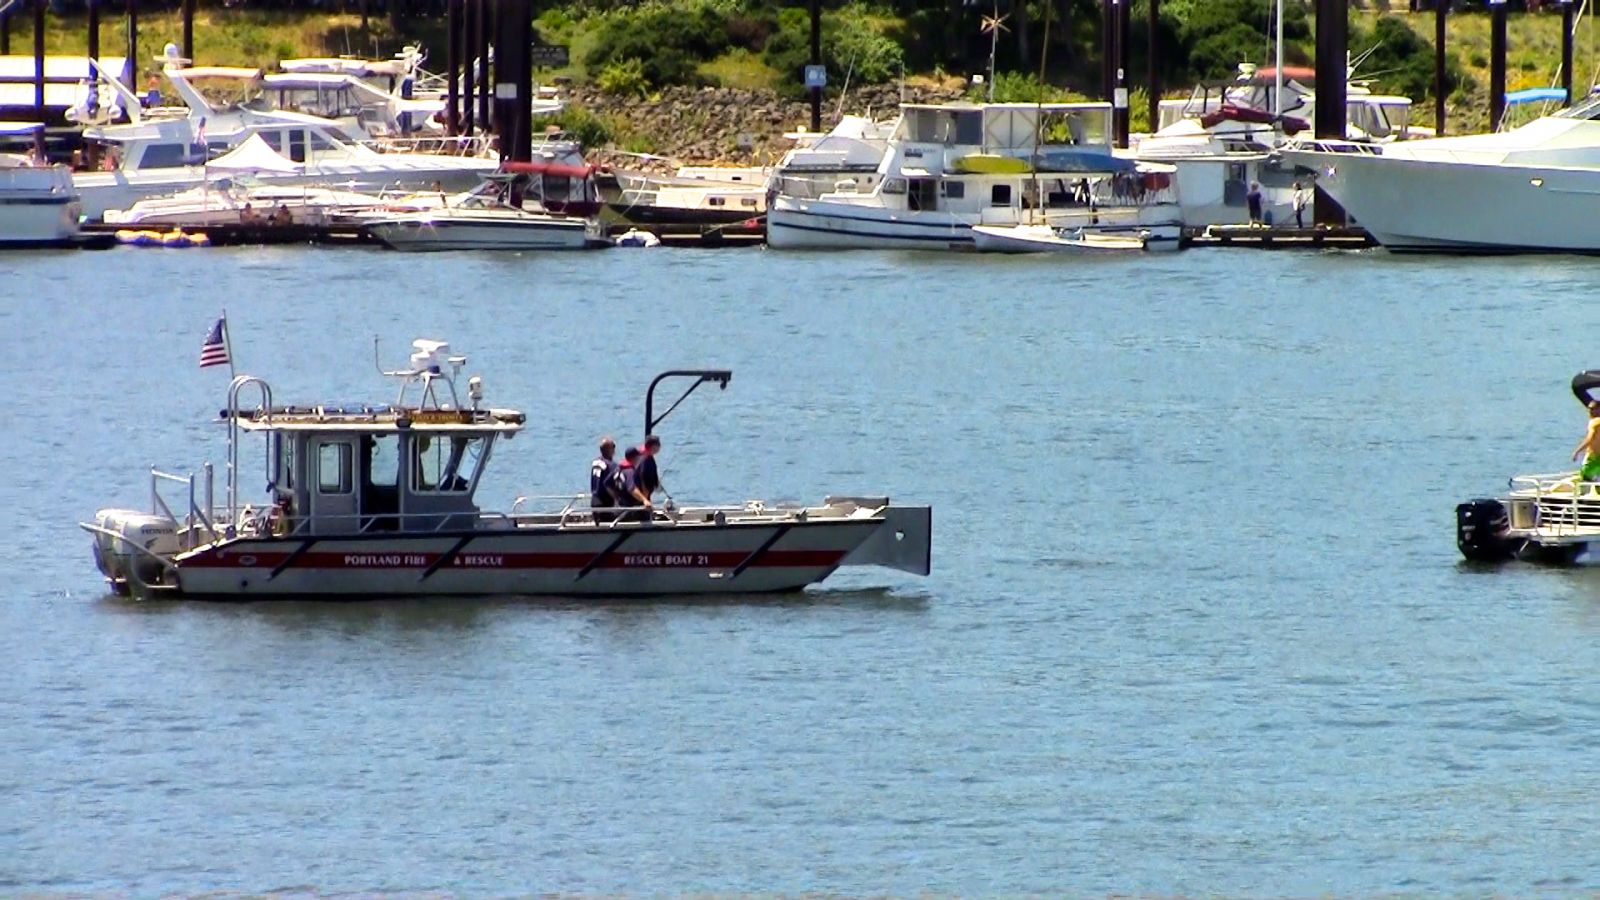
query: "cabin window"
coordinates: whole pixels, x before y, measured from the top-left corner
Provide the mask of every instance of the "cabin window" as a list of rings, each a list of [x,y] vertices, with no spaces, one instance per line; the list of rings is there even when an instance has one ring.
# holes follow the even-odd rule
[[[352,492],[352,459],[351,448],[348,443],[325,443],[318,446],[318,491],[323,494],[347,494]]]
[[[258,133],[262,140],[273,150],[281,154],[283,151],[283,141],[281,132],[274,130],[272,131],[262,131]]]
[[[753,198],[743,198],[741,201],[741,206],[753,208],[757,206],[757,201]]]
[[[481,437],[454,437],[423,435],[414,438],[413,492],[463,493],[470,490],[482,459],[486,441]]]
[[[138,166],[139,170],[181,167],[189,164],[191,157],[190,147],[186,144],[155,144],[147,147],[141,157]]]
[[[714,197],[708,197],[707,201],[709,206],[719,207],[725,206],[726,202],[725,198],[712,196]]]
[[[908,206],[909,210],[933,210],[937,208],[938,185],[935,179],[927,178],[914,178],[909,180]]]
[[[888,195],[894,195],[905,194],[907,191],[907,184],[905,179],[901,178],[889,178],[884,180],[882,187],[882,193]]]
[[[329,151],[335,149],[335,144],[328,138],[321,133],[313,130],[309,135],[309,145],[311,150],[319,152]]]
[[[942,194],[948,199],[964,199],[964,182],[956,180],[948,180],[941,183]]]
[[[289,132],[289,158],[295,162],[305,162],[307,158],[307,132],[302,129],[294,129]]]
[[[1012,189],[1010,184],[995,184],[991,190],[991,206],[1003,206],[1010,207],[1012,200]]]

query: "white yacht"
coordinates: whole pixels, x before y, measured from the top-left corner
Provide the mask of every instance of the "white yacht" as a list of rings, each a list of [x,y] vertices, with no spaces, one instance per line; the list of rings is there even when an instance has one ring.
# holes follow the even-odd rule
[[[499,165],[496,159],[452,154],[380,153],[365,144],[365,132],[329,119],[289,112],[253,108],[245,98],[259,81],[259,70],[214,67],[195,69],[169,63],[163,71],[187,107],[187,115],[85,129],[85,139],[101,144],[108,171],[77,173],[74,178],[87,218],[100,219],[110,209],[126,209],[142,198],[184,191],[206,181],[209,161],[255,136],[294,166],[292,171],[275,170],[261,173],[264,182],[295,184],[334,184],[361,193],[438,188],[449,191],[467,189]],[[195,82],[212,79],[234,87],[236,100],[225,103],[204,94]]]
[[[1093,228],[1097,233],[1141,235],[1148,244],[1178,246],[1182,226],[1169,166],[1146,166],[1112,153],[1109,103],[1032,104],[906,104],[868,191],[846,180],[814,198],[779,192],[768,205],[768,245],[778,248],[826,248],[971,249],[975,245],[971,227],[1043,224],[1059,228]]]
[[[1162,101],[1160,130],[1137,141],[1133,153],[1141,160],[1174,165],[1185,227],[1249,224],[1247,197],[1252,184],[1260,185],[1265,220],[1278,225],[1293,222],[1295,185],[1310,186],[1311,181],[1275,153],[1287,140],[1310,134],[1315,114],[1315,95],[1309,86],[1315,73],[1308,69],[1285,68],[1281,108],[1278,112],[1277,73],[1272,69],[1258,70],[1246,64],[1235,82],[1221,87],[1199,86],[1188,100]],[[1353,141],[1382,144],[1410,137],[1410,98],[1372,94],[1363,84],[1352,83],[1347,98],[1348,138]],[[1309,208],[1304,215],[1308,223],[1312,214]]]
[[[1378,147],[1355,144],[1305,143],[1284,150],[1286,159],[1316,171],[1318,184],[1382,245],[1395,251],[1444,252],[1600,252],[1600,233],[1592,228],[1600,199],[1600,97],[1507,132],[1409,141]]]
[[[0,153],[0,249],[68,245],[78,236],[80,206],[69,171],[65,166],[43,164],[27,155]],[[44,127],[41,123],[21,122],[0,122],[0,137],[31,140]]]

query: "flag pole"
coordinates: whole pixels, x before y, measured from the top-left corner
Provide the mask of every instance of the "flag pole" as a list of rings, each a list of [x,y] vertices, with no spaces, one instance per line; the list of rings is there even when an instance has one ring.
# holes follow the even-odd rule
[[[224,308],[221,316],[224,347],[230,370],[230,381],[237,376],[234,359],[233,351],[231,345],[231,335],[226,314],[226,309]]]

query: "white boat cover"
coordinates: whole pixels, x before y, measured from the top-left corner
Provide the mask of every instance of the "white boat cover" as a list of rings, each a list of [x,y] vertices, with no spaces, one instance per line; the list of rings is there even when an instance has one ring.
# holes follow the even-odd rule
[[[288,159],[271,148],[259,134],[253,134],[231,151],[207,163],[207,168],[215,170],[296,173],[303,171],[303,166]]]

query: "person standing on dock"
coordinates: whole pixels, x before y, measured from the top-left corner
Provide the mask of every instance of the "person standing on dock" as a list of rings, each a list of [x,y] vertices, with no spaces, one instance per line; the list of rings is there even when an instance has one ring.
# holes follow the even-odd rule
[[[1592,400],[1587,404],[1590,416],[1585,435],[1573,452],[1573,460],[1577,461],[1581,456],[1584,460],[1578,477],[1580,481],[1600,481],[1600,400]]]
[[[1296,180],[1294,184],[1292,201],[1296,227],[1302,229],[1304,228],[1303,215],[1309,201],[1309,192],[1300,180]]]
[[[1247,196],[1247,206],[1251,227],[1257,227],[1263,225],[1262,198],[1260,183],[1252,181]]]

